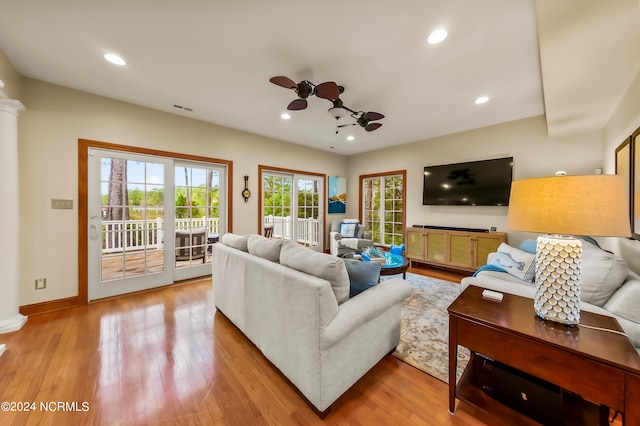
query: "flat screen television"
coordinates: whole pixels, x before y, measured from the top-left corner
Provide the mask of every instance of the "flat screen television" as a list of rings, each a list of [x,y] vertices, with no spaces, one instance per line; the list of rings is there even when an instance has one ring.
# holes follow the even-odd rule
[[[424,167],[423,205],[462,205],[485,206],[508,206],[512,179],[513,157],[508,157],[488,160],[431,166]]]

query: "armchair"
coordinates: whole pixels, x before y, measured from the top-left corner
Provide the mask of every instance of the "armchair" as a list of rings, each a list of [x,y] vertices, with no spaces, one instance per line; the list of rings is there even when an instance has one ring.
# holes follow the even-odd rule
[[[330,253],[335,256],[354,252],[357,250],[362,250],[367,247],[373,246],[372,235],[355,219],[337,219],[331,221],[330,228],[329,237]],[[358,226],[354,237],[345,236],[349,235],[347,231],[348,226],[342,226],[343,230],[341,234],[341,223],[348,224],[354,224]]]

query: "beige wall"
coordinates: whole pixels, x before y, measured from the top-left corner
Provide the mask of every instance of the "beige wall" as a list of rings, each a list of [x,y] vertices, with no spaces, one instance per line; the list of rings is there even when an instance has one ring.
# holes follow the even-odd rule
[[[0,78],[5,84],[3,91],[7,96],[8,98],[20,100],[21,96],[21,79],[17,71],[1,49],[0,50]]]
[[[615,149],[630,135],[640,126],[640,72],[639,72],[627,91],[621,98],[620,102],[613,113],[604,130],[603,156],[605,160],[605,172],[610,173],[615,173]]]
[[[507,207],[463,206],[422,206],[423,166],[487,159],[510,156],[514,156],[514,180],[552,175],[560,169],[570,174],[593,174],[596,168],[602,168],[602,147],[600,134],[583,135],[572,140],[555,140],[548,137],[544,116],[530,118],[427,140],[349,157],[348,194],[358,194],[358,175],[407,169],[406,196],[406,225],[418,224],[481,228],[495,227],[500,231],[505,231]],[[348,210],[358,212],[357,197],[348,197]]]
[[[353,156],[345,157],[145,108],[29,79],[22,79],[19,100],[28,108],[19,118],[20,145],[21,231],[20,304],[25,305],[77,295],[77,140],[81,138],[226,159],[234,162],[234,232],[243,233],[256,232],[258,212],[257,199],[257,165],[259,164],[348,177],[348,196],[347,217],[356,217],[358,213],[358,177],[362,174],[407,169],[407,224],[424,224],[505,229],[506,207],[429,207],[421,204],[423,166],[510,156],[515,158],[515,179],[550,175],[561,168],[571,174],[589,174],[601,166],[611,173],[612,149],[603,146],[601,134],[582,135],[571,140],[555,140],[548,137],[543,116],[526,119]],[[640,125],[638,102],[640,82],[636,81],[614,115],[606,131],[605,142],[614,147],[619,136]],[[74,200],[74,210],[50,210],[50,198],[69,198]],[[239,194],[244,174],[250,175],[250,188],[254,195],[246,205]],[[47,277],[47,289],[35,291],[33,284],[35,277]],[[0,79],[6,80],[7,65],[0,59]],[[329,215],[327,221],[342,216]]]
[[[347,159],[343,156],[296,145],[141,107],[30,79],[23,79],[22,102],[27,109],[19,118],[20,198],[21,224],[20,304],[25,305],[77,295],[77,195],[78,191],[77,170],[77,146],[79,138],[217,158],[233,161],[233,231],[241,234],[257,232],[258,207],[257,202],[257,174],[258,164],[333,175],[345,176]],[[74,210],[51,210],[51,198],[74,199]],[[244,203],[241,193],[245,173],[250,176],[249,187],[253,194],[248,203]],[[34,291],[34,278],[47,277],[47,289]]]

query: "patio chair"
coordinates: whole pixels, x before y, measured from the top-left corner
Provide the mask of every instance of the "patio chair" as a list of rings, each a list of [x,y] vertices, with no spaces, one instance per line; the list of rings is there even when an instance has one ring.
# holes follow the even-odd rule
[[[271,238],[273,235],[273,224],[265,224],[264,227],[264,236],[267,238]]]
[[[207,236],[206,232],[206,228],[197,228],[190,230],[177,230],[175,234],[175,260],[178,261],[202,259],[202,263],[206,263],[206,240]]]

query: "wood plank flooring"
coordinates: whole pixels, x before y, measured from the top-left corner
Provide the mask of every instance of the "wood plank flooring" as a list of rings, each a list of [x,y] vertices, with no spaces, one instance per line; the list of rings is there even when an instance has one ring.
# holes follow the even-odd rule
[[[495,420],[461,403],[454,417],[448,413],[446,384],[388,355],[340,398],[324,420],[320,420],[287,381],[225,317],[216,312],[213,304],[211,279],[206,279],[65,310],[31,317],[21,331],[0,335],[0,344],[6,343],[6,351],[0,358],[0,400],[21,405],[35,403],[35,410],[0,412],[0,425],[314,425],[472,425],[495,424]]]

